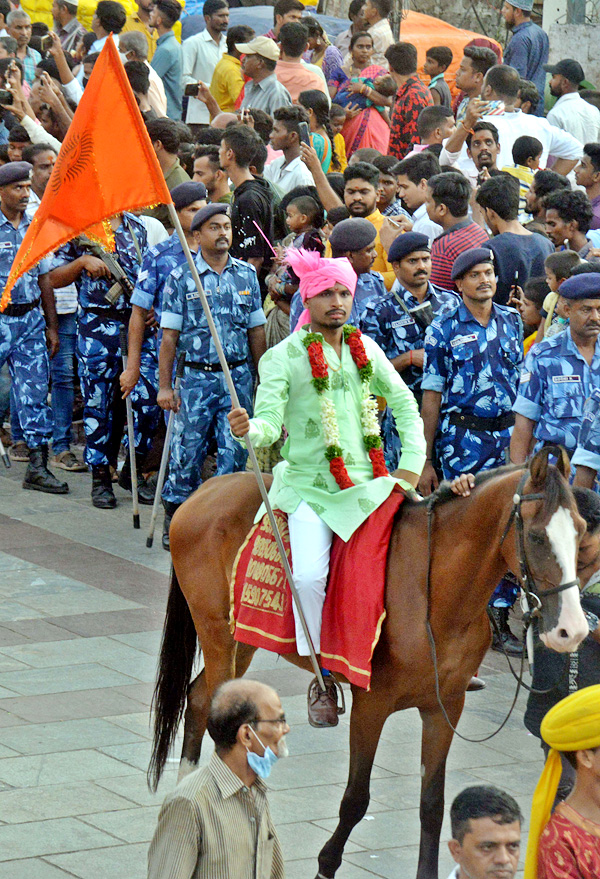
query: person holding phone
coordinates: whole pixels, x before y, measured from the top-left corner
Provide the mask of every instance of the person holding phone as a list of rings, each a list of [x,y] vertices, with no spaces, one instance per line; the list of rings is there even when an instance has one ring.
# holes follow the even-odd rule
[[[275,111],[273,129],[270,136],[270,143],[273,150],[283,152],[283,156],[276,159],[265,167],[264,177],[278,187],[284,195],[298,186],[314,186],[312,175],[301,159],[300,142],[310,143],[308,123],[309,119],[308,115],[304,108],[299,106],[282,107]]]

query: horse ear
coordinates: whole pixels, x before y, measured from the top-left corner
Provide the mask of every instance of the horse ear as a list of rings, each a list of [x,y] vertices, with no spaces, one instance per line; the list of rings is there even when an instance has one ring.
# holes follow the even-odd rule
[[[538,451],[531,460],[529,467],[530,473],[530,477],[534,485],[538,487],[545,485],[548,467],[548,448],[543,448]]]
[[[561,475],[568,480],[570,475],[570,461],[565,449],[561,446],[546,446],[538,451],[534,456],[530,464],[530,476],[533,483],[539,487],[545,484],[548,468],[549,458],[551,455],[556,458],[556,466]]]
[[[562,446],[557,446],[557,461],[556,465],[558,470],[565,479],[569,480],[571,469],[570,460],[566,451]]]

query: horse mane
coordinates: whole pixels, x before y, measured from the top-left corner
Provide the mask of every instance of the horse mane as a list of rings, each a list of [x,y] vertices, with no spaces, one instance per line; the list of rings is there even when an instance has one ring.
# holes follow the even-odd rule
[[[452,500],[462,499],[452,491],[450,480],[444,480],[432,495],[418,502],[418,506],[425,505],[431,502],[437,506],[442,505]],[[511,472],[524,469],[525,465],[508,464],[494,469],[483,471],[475,476],[475,488],[495,478],[503,476]]]
[[[552,465],[547,468],[544,486],[544,503],[540,513],[549,517],[560,506],[565,505],[569,506],[573,500],[572,491],[556,466]],[[444,505],[450,501],[463,499],[452,491],[450,480],[444,480],[432,495],[420,501],[411,503],[419,507],[426,506],[430,503],[436,506]],[[502,477],[510,473],[526,469],[526,464],[509,464],[494,469],[483,471],[475,476],[475,488],[494,479]]]

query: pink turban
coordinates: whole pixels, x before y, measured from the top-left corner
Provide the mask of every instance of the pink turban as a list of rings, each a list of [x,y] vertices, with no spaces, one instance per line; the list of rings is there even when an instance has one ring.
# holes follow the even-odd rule
[[[354,297],[358,277],[347,258],[321,258],[317,251],[308,251],[304,249],[288,248],[286,252],[286,258],[288,263],[300,280],[299,290],[303,303],[327,289],[331,287],[337,282],[347,288]],[[304,309],[294,330],[298,330],[304,325],[310,322],[310,316],[308,310]]]

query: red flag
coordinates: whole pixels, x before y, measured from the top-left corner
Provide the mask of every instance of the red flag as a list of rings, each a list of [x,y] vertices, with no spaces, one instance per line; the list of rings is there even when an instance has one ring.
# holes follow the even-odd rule
[[[45,256],[73,238],[84,233],[108,246],[111,236],[101,222],[126,210],[134,210],[172,201],[154,150],[113,40],[109,37],[97,60],[62,146],[42,200],[14,260],[0,304],[0,312],[10,301],[10,292],[18,278],[32,268]]]

